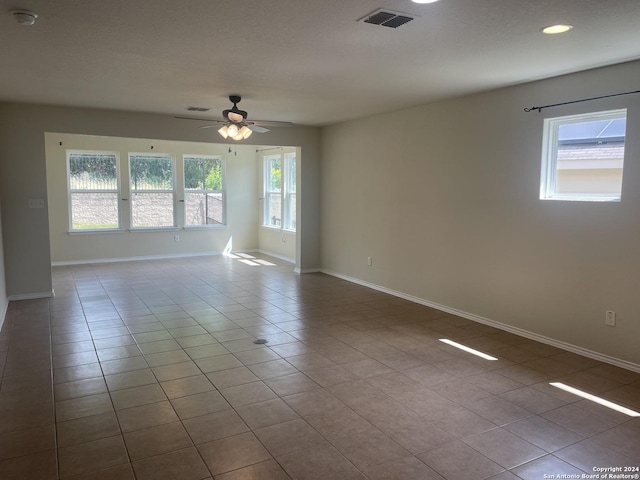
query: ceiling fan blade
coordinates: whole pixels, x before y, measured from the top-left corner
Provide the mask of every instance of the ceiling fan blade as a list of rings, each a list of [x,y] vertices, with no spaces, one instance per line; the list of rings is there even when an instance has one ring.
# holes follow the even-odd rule
[[[270,130],[261,126],[253,124],[248,124],[247,127],[252,131],[258,133],[265,133],[270,131]]]
[[[225,124],[227,122],[219,122],[219,123],[211,125],[200,126],[199,128],[201,129],[216,128],[220,128],[220,126]]]
[[[211,122],[215,121],[218,122],[222,122],[222,120],[221,120],[206,118],[188,117],[180,116],[174,116],[173,119],[190,120],[202,121]]]
[[[269,127],[292,127],[294,123],[288,122],[279,121],[257,120],[251,120],[251,123],[255,125]]]

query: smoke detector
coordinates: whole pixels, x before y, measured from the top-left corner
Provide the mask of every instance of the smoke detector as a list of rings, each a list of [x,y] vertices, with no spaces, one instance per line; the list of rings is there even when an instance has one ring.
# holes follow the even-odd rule
[[[29,26],[34,24],[38,16],[38,15],[30,11],[26,10],[11,10],[10,12],[17,23],[21,25]]]

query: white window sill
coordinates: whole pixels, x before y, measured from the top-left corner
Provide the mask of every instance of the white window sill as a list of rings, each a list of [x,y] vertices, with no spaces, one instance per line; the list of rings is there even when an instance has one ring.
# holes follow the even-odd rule
[[[128,232],[135,233],[153,232],[172,231],[178,231],[181,229],[178,227],[138,227],[136,228],[131,228]]]
[[[186,225],[182,228],[185,230],[208,230],[212,229],[216,230],[218,229],[223,230],[228,228],[228,225],[224,224],[210,224],[206,225]]]
[[[621,202],[621,197],[607,196],[579,196],[581,195],[571,196],[564,195],[560,196],[541,197],[540,200],[562,201],[585,202],[612,202],[617,203]]]
[[[96,234],[107,234],[120,233],[124,233],[125,230],[121,229],[87,229],[85,230],[74,230],[66,232],[70,235],[83,235],[87,234],[91,235]]]

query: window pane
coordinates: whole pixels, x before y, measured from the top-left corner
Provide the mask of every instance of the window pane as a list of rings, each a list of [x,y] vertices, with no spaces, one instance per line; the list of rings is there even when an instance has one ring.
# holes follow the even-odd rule
[[[282,187],[282,163],[280,155],[275,156],[271,156],[267,157],[268,161],[267,182],[267,190],[270,191],[280,192]]]
[[[132,190],[173,190],[173,183],[172,156],[158,156],[130,155],[131,182]]]
[[[134,193],[132,196],[132,227],[170,227],[174,226],[173,208],[173,193]]]
[[[115,229],[119,228],[118,212],[118,193],[71,193],[72,229],[76,230],[85,229]]]
[[[287,207],[288,211],[287,219],[288,217],[286,228],[290,230],[296,230],[296,194],[294,193],[288,196],[288,203]]]
[[[87,152],[70,152],[68,156],[69,160],[69,168],[70,190],[117,190],[117,162],[115,154],[107,154]]]
[[[184,157],[185,179],[185,189],[210,190],[218,191],[222,189],[223,185],[222,172],[222,162],[220,158],[202,157]]]
[[[186,225],[212,225],[224,223],[223,214],[223,194],[220,192],[216,193],[186,193],[185,203],[186,211]]]
[[[267,216],[265,224],[272,226],[281,226],[282,222],[281,213],[281,195],[277,193],[268,194],[267,201]]]
[[[289,167],[288,176],[288,190],[291,194],[296,192],[296,154],[288,154],[288,169]]]

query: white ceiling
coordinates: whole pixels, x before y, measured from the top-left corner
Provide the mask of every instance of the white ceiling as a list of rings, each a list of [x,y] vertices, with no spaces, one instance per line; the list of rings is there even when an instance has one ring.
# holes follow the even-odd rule
[[[239,107],[249,111],[249,119],[290,121],[306,125],[324,125],[455,96],[640,58],[640,0],[441,0],[436,3],[421,5],[405,0],[152,0],[0,0],[0,100],[127,110],[185,115],[187,106],[211,107],[211,113],[194,115],[219,119],[221,110],[229,107],[228,94],[242,94],[243,100]],[[397,30],[356,21],[379,7],[421,16]],[[23,27],[14,22],[8,11],[13,8],[30,9],[40,15],[34,27]],[[572,23],[575,28],[567,34],[552,36],[540,34],[541,27],[556,23]],[[604,85],[602,94],[612,93]]]

